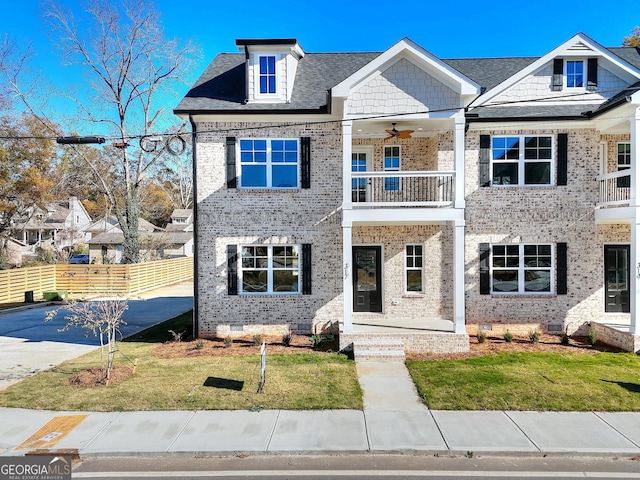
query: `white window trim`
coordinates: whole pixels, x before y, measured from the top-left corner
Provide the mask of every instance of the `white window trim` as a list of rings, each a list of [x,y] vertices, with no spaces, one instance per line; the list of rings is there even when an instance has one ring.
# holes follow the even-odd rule
[[[301,280],[302,264],[301,251],[302,253],[301,245],[297,244],[272,244],[264,245],[248,244],[239,246],[238,269],[238,295],[254,296],[275,295],[302,295],[301,291],[302,285]],[[267,274],[267,292],[244,292],[243,274],[244,270],[242,263],[242,251],[244,247],[267,247],[267,251],[268,265],[266,270]],[[298,254],[298,264],[297,269],[298,287],[297,292],[277,291],[273,291],[273,274],[274,270],[273,263],[273,247],[296,247]],[[295,269],[279,269],[282,270],[291,270],[295,271]],[[245,269],[249,271],[256,269]]]
[[[490,245],[490,260],[489,264],[490,286],[490,291],[492,295],[507,296],[519,295],[532,296],[548,296],[555,295],[555,271],[556,267],[555,256],[555,245],[551,243],[540,243],[528,242],[530,243],[509,244],[498,243]],[[551,265],[548,267],[533,267],[530,269],[549,269],[550,275],[550,289],[548,292],[542,291],[537,291],[533,292],[525,291],[524,275],[528,268],[525,268],[524,259],[524,245],[550,246],[551,255]],[[519,248],[518,285],[518,291],[510,292],[505,292],[494,290],[493,279],[493,275],[494,271],[514,270],[516,267],[494,267],[493,262],[493,248],[496,246],[512,246],[517,244]]]
[[[563,63],[563,88],[575,92],[587,92],[586,87],[588,75],[587,68],[588,70],[588,63],[587,58],[566,58]],[[582,87],[572,87],[568,86],[568,62],[582,62],[583,66],[583,83]]]
[[[425,246],[420,243],[409,243],[405,245],[404,254],[405,261],[404,262],[404,291],[405,295],[423,295],[425,292],[425,277],[424,273],[425,269]],[[407,250],[409,246],[415,247],[418,246],[422,248],[422,253],[420,256],[422,260],[422,267],[408,267],[407,262],[408,257]],[[421,274],[421,291],[412,291],[408,290],[407,278],[407,274],[409,270],[414,271],[420,270]],[[413,257],[416,258],[415,251]]]
[[[301,186],[300,169],[301,165],[300,150],[300,138],[253,138],[243,137],[238,140],[236,147],[237,168],[236,173],[239,180],[237,188],[247,190],[262,190],[266,189],[273,190],[299,190]],[[271,160],[271,153],[272,151],[271,142],[274,141],[295,141],[297,145],[296,176],[296,186],[288,187],[276,187],[272,186],[272,170],[273,164]],[[243,140],[250,140],[255,141],[263,140],[267,142],[267,160],[265,164],[266,168],[266,186],[242,186],[242,165],[257,165],[254,163],[242,163],[242,150],[240,145]]]
[[[402,171],[402,145],[384,145],[382,153],[382,167],[384,172],[398,172]],[[399,160],[399,164],[397,169],[390,169],[386,168],[384,164],[387,157],[385,153],[386,148],[399,148],[399,154],[398,156]],[[385,192],[399,192],[403,189],[400,181],[400,177],[398,177],[398,189],[394,190],[386,190],[384,183],[383,188]]]
[[[631,145],[631,142],[627,141],[620,141],[622,142],[617,142],[616,147],[616,159],[617,171],[626,170],[631,168],[631,164],[621,164],[620,162],[620,158],[619,149],[620,145]],[[631,150],[628,157],[630,162],[631,162]]]
[[[550,134],[524,134],[512,135],[506,134],[504,135],[495,135],[491,136],[490,157],[490,182],[491,187],[498,188],[523,187],[532,188],[549,187],[556,185],[556,180],[555,176],[556,170],[556,140],[554,135]],[[524,156],[525,146],[525,139],[526,137],[551,138],[551,157],[548,161],[550,163],[550,175],[548,184],[528,184],[524,183],[525,177],[525,171],[524,166],[528,163],[539,163],[547,161],[543,159],[529,160],[525,160]],[[519,158],[517,159],[518,167],[518,183],[505,185],[501,184],[494,184],[493,180],[494,164],[516,163],[516,159],[509,161],[497,161],[493,159],[493,138],[510,138],[512,137],[518,137],[520,140]]]
[[[275,52],[257,52],[252,55],[252,67],[254,87],[253,90],[253,97],[256,102],[261,102],[259,101],[274,103],[272,102],[282,100],[281,84],[283,64],[282,54]],[[260,57],[275,57],[275,80],[276,84],[275,93],[260,93]]]

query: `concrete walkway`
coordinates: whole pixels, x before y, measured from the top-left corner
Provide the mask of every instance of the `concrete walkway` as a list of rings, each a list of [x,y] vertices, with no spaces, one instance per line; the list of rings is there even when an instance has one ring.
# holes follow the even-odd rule
[[[411,452],[433,455],[514,455],[534,456],[567,454],[609,457],[631,457],[640,455],[640,413],[579,413],[491,411],[431,411],[421,403],[404,363],[360,363],[357,368],[364,395],[364,410],[290,411],[286,410],[244,411],[173,411],[151,412],[58,412],[0,408],[0,456],[23,455],[35,449],[76,450],[81,457],[179,454],[184,455],[215,455],[273,453],[388,453]]]

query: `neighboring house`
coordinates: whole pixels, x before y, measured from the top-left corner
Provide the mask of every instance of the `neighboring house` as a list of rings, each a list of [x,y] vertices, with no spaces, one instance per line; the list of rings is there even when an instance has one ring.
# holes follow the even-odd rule
[[[90,236],[88,241],[90,257],[92,263],[120,263],[122,259],[124,236],[116,216],[104,216],[87,227],[86,230]],[[138,231],[141,237],[157,231],[162,230],[143,218],[139,219]]]
[[[171,221],[165,228],[166,231],[174,231],[193,232],[193,209],[175,209],[170,217]]]
[[[184,256],[193,256],[194,252],[193,241],[193,230],[188,224],[180,225],[184,228],[167,231],[152,224],[145,219],[139,218],[139,234],[141,261],[148,261],[166,258],[172,258]],[[91,263],[120,263],[122,259],[124,237],[116,217],[108,216],[102,218],[90,226],[87,230],[92,236],[88,241]],[[176,218],[190,218],[190,215],[179,214]]]
[[[401,340],[408,351],[464,351],[476,329],[515,329],[573,333],[595,325],[618,323],[625,349],[640,349],[638,333],[640,274],[640,168],[640,53],[634,48],[606,48],[580,33],[541,57],[440,59],[406,38],[381,53],[305,53],[295,39],[236,40],[241,53],[219,54],[173,112],[191,122],[195,136],[196,332],[203,338],[230,334],[339,331],[341,348],[361,339]]]
[[[39,245],[48,244],[54,248],[59,250],[66,247],[70,247],[79,242],[84,242],[87,238],[85,229],[91,224],[91,218],[82,204],[76,197],[71,197],[65,202],[52,202],[41,208],[34,208],[29,211],[26,218],[17,220],[13,226],[14,238],[28,245]]]
[[[11,267],[18,267],[22,265],[23,258],[22,251],[26,244],[10,237],[0,237],[0,255],[4,255],[6,257],[0,260],[0,264],[4,260],[5,266],[2,268]]]

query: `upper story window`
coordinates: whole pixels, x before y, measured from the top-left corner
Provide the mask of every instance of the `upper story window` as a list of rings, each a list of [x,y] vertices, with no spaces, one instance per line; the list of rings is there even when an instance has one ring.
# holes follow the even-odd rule
[[[245,188],[299,188],[299,141],[295,139],[241,139],[239,143],[240,149],[240,187]]]
[[[618,171],[628,170],[631,166],[631,144],[627,142],[617,144],[617,161]],[[630,187],[630,176],[625,176],[617,179],[617,187],[622,188],[626,188]]]
[[[401,161],[400,150],[400,146],[384,146],[383,165],[384,171],[400,171]],[[400,187],[399,177],[384,178],[384,191],[398,191]]]
[[[494,136],[491,140],[491,185],[514,185],[518,186],[529,185],[552,185],[552,158],[553,144],[551,136]]]
[[[259,94],[276,94],[276,57],[272,55],[259,57]]]
[[[241,252],[241,259],[239,271],[243,293],[300,293],[299,256],[300,247],[296,245],[261,245],[259,246],[242,246]]]
[[[505,245],[493,245],[491,249],[491,293],[551,293],[552,277],[552,244],[507,244]]]
[[[585,70],[584,65],[584,61],[580,60],[567,60],[566,63],[566,84],[567,88],[584,88],[584,76]]]

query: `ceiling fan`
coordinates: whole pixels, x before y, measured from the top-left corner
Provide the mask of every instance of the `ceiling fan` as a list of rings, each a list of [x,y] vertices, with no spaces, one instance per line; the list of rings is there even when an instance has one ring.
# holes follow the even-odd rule
[[[411,138],[411,134],[415,130],[397,130],[395,121],[392,125],[392,129],[387,129],[385,130],[389,136],[384,139],[386,141],[391,139],[396,138],[404,139]]]

